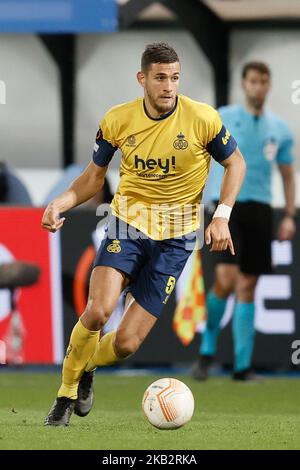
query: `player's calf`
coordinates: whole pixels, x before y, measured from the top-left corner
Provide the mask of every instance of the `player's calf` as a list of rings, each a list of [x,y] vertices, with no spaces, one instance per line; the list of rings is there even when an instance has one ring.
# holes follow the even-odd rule
[[[119,331],[117,330],[115,339],[114,348],[116,353],[118,357],[124,359],[130,356],[136,352],[139,348],[143,340],[138,337],[140,336],[136,335],[129,335],[128,332],[124,331]]]

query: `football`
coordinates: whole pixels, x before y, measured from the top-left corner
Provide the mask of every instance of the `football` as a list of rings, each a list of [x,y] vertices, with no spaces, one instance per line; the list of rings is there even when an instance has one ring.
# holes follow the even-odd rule
[[[181,427],[191,420],[194,410],[194,398],[190,389],[182,382],[173,378],[163,378],[152,383],[145,391],[142,402],[142,409],[148,421],[157,428],[162,429],[175,429]]]

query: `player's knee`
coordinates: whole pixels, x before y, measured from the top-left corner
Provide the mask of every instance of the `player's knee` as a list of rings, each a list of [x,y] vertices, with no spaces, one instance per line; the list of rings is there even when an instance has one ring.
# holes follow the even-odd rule
[[[232,284],[224,279],[220,281],[221,280],[216,279],[213,286],[213,290],[218,297],[222,299],[226,299],[233,291],[233,287]]]
[[[116,333],[115,344],[115,348],[116,352],[119,357],[125,358],[135,353],[138,349],[141,343],[141,342],[138,336],[134,334],[130,335],[126,332],[118,332]]]
[[[98,304],[98,305],[94,302],[88,302],[88,303],[85,310],[83,315],[85,322],[89,329],[94,330],[99,330],[103,328],[109,318],[109,312],[103,306]]]
[[[236,291],[237,301],[249,303],[247,302],[253,302],[254,299],[255,289],[250,286],[243,286],[236,289]]]
[[[217,296],[221,298],[226,298],[234,291],[237,274],[237,267],[233,266],[223,265],[225,264],[219,264],[216,268],[215,273],[215,277],[214,290]]]
[[[239,301],[248,302],[252,302],[254,298],[256,284],[257,280],[257,276],[250,276],[243,275],[239,276],[236,288],[236,295]]]

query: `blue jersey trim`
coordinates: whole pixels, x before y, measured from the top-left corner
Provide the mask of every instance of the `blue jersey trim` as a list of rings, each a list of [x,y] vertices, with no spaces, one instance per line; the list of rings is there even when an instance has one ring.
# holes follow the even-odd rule
[[[143,102],[143,108],[145,113],[149,119],[156,121],[160,121],[165,119],[171,115],[172,115],[175,110],[176,110],[178,102],[178,97],[177,95],[174,107],[168,112],[157,118],[152,117],[148,112],[146,107],[145,104],[144,100]]]
[[[117,147],[115,147],[110,143],[104,139],[102,133],[101,129],[97,132],[96,141],[92,158],[95,164],[101,167],[107,166],[110,162],[114,154],[117,149]]]

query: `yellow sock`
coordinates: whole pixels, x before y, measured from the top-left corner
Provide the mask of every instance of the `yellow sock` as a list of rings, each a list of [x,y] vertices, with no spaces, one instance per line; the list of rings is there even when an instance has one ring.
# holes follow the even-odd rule
[[[86,371],[90,371],[94,369],[99,366],[111,365],[122,360],[116,354],[114,348],[114,341],[116,333],[115,331],[112,331],[103,336],[99,342],[93,355],[90,359],[85,369]]]
[[[80,378],[89,360],[95,351],[99,338],[99,331],[90,331],[84,327],[79,319],[72,332],[69,345],[66,354],[63,365],[62,378],[62,384],[58,392],[58,397],[65,396],[69,398],[76,399],[77,397],[77,389]]]

